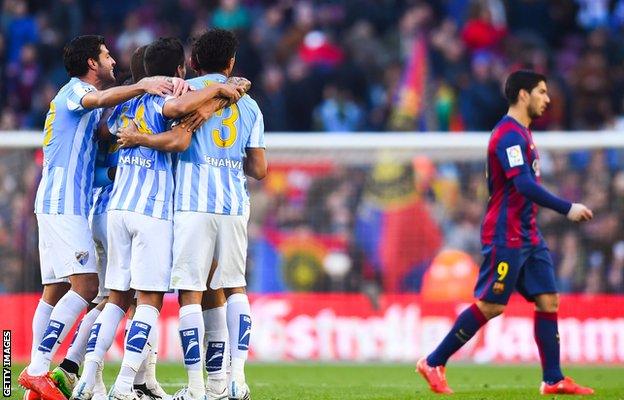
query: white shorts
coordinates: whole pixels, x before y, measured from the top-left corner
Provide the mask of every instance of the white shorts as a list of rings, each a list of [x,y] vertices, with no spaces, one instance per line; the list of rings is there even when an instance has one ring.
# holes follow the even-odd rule
[[[51,214],[36,214],[39,231],[39,247],[42,285],[70,281],[66,278],[76,274],[97,273],[97,268],[95,260],[95,249],[87,218],[79,215]]]
[[[129,211],[115,210],[108,211],[107,230],[108,243],[109,249],[105,288],[121,291],[127,291],[131,289],[146,291],[168,292],[171,273],[173,231],[172,226],[172,221],[160,219]]]
[[[249,215],[236,216],[197,212],[175,212],[174,217],[174,227],[173,266],[171,282],[171,288],[184,290],[203,291],[207,289],[206,284],[213,258],[217,261],[218,265],[210,283],[211,289],[242,287],[246,286],[245,273],[245,268],[247,253],[247,226]]]
[[[110,294],[110,290],[105,287],[105,282],[107,263],[107,254],[108,250],[107,239],[107,212],[95,215],[91,215],[89,221],[96,251],[96,263],[98,271],[99,287],[97,297],[92,302],[96,304],[100,303],[106,297]]]

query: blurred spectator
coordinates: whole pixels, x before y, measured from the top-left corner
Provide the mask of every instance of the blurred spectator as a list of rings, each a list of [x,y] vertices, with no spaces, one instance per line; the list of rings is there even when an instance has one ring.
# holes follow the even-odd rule
[[[474,54],[472,61],[472,66],[473,80],[466,89],[461,91],[459,100],[462,117],[466,130],[471,131],[489,131],[494,126],[507,110],[507,104],[501,93],[501,82],[494,78],[492,65],[495,61],[493,55],[485,51],[481,51]]]
[[[245,30],[249,28],[250,24],[250,17],[246,8],[240,4],[238,0],[220,0],[220,5],[214,13],[212,19],[212,25],[218,28],[230,30]]]
[[[268,131],[287,131],[286,110],[284,87],[284,74],[278,66],[274,65],[268,67],[264,72],[261,83],[262,87],[256,99],[263,113],[265,128]]]
[[[27,44],[33,44],[37,42],[38,38],[38,29],[35,18],[30,14],[28,14],[28,6],[25,0],[8,0],[4,2],[4,8],[2,18],[2,24],[8,38],[7,62],[12,63],[17,61],[20,55],[22,47]]]
[[[324,90],[324,101],[315,109],[315,125],[320,131],[337,132],[352,132],[360,130],[363,125],[363,113],[358,104],[353,101],[351,93],[345,88],[337,85],[327,84]]]
[[[478,1],[473,3],[470,12],[470,16],[461,33],[462,38],[467,47],[472,51],[484,50],[493,50],[497,47],[506,35],[506,29],[504,25],[504,21],[499,21],[498,24],[494,22],[490,8],[487,4],[493,2],[482,2]],[[495,8],[503,8],[499,6]]]
[[[155,38],[154,33],[150,27],[142,25],[139,16],[137,12],[131,12],[126,17],[124,23],[124,30],[118,38],[116,42],[116,49],[123,53],[130,53],[138,47],[151,43]],[[130,66],[127,62],[125,65]]]
[[[32,100],[40,74],[40,69],[37,60],[36,48],[33,45],[29,44],[22,47],[20,54],[19,62],[9,66],[7,73],[8,82],[9,102],[21,113],[28,112],[32,106]]]

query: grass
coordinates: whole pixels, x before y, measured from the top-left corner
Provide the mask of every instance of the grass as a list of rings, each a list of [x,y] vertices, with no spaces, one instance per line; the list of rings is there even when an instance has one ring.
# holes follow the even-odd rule
[[[413,365],[375,364],[319,364],[315,363],[271,364],[252,364],[247,366],[247,380],[251,388],[253,400],[309,400],[342,399],[375,400],[432,399],[441,397],[430,393],[421,377],[413,372]],[[538,365],[505,366],[452,364],[447,373],[449,383],[456,392],[452,399],[494,399],[498,400],[517,399],[551,399],[572,398],[568,396],[539,396],[538,389],[541,377]],[[624,367],[583,367],[566,367],[565,372],[581,383],[593,387],[596,391],[595,399],[624,399]],[[169,394],[184,385],[186,374],[181,364],[159,364],[157,373],[161,383]],[[107,365],[105,369],[105,383],[109,386],[118,371],[119,365]],[[23,366],[15,366],[13,370],[13,381],[14,385]],[[14,388],[12,399],[21,399],[22,390]]]

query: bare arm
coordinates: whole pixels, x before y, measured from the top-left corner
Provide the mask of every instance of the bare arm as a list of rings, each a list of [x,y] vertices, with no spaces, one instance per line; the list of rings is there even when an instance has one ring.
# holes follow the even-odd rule
[[[120,130],[117,142],[122,148],[126,148],[140,146],[148,147],[156,150],[168,152],[180,152],[186,150],[190,144],[193,132],[186,123],[181,123],[175,126],[170,130],[156,135],[140,133],[133,121],[126,127]]]
[[[110,107],[114,106],[144,93],[149,93],[162,96],[173,93],[174,87],[171,78],[159,77],[151,77],[149,78],[144,78],[135,84],[115,87],[104,90],[90,92],[83,96],[81,102],[83,107],[87,109]]]
[[[243,167],[246,175],[254,178],[257,180],[262,180],[267,174],[268,166],[266,158],[265,149],[263,148],[247,148],[246,151],[247,156],[244,161]]]
[[[204,103],[213,99],[220,97],[228,99],[232,102],[237,102],[244,93],[245,87],[231,84],[214,84],[200,90],[192,91],[188,92],[180,97],[167,101],[163,107],[163,115],[168,118],[179,118],[196,110]]]

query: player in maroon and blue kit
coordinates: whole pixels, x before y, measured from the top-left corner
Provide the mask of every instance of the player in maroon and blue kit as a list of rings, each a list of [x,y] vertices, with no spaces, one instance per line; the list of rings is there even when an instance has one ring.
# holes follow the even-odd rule
[[[557,319],[559,297],[557,293],[554,268],[549,251],[536,224],[538,206],[550,208],[576,222],[587,221],[593,217],[592,211],[583,205],[569,202],[550,193],[540,185],[539,156],[529,128],[532,121],[542,115],[550,101],[544,76],[531,71],[516,71],[509,76],[505,85],[505,94],[509,102],[509,110],[493,130],[489,141],[487,157],[487,177],[490,196],[481,231],[482,251],[484,259],[475,289],[476,302],[460,314],[450,332],[429,356],[418,361],[417,370],[427,381],[432,391],[439,393],[452,393],[445,378],[445,366],[450,356],[460,349],[489,320],[502,313],[514,289],[535,305],[534,332],[542,364],[543,376],[540,394],[592,394],[593,390],[579,385],[563,375],[560,366],[560,355]]]

